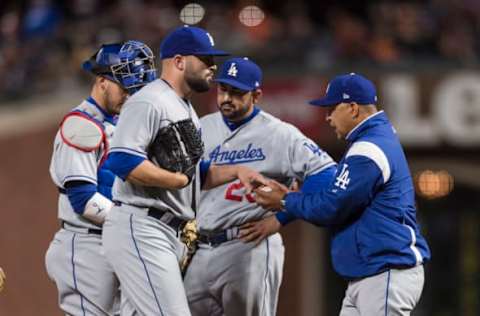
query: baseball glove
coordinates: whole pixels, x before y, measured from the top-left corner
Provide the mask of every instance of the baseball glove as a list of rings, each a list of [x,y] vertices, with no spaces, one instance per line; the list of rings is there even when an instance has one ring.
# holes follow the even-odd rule
[[[174,172],[180,172],[184,174],[188,177],[190,183],[195,173],[196,166],[204,151],[204,145],[199,132],[191,119],[187,119],[172,123],[167,126],[160,129],[156,137],[149,148],[149,157],[151,160],[155,159],[159,166],[167,170]]]
[[[187,249],[187,253],[182,260],[180,266],[183,275],[185,273],[196,251],[197,247],[198,232],[197,231],[196,220],[194,219],[187,222],[182,231],[180,237],[181,241],[186,245]]]

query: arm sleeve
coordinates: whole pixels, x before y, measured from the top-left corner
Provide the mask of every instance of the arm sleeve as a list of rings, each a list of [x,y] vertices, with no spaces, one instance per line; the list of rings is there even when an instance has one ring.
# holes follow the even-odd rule
[[[83,214],[86,204],[97,191],[97,186],[91,183],[83,181],[70,181],[65,184],[66,194],[71,204],[74,211],[78,214]]]
[[[295,192],[287,194],[286,199],[286,209],[288,213],[292,213],[294,216],[321,226],[328,226],[340,224],[354,214],[363,211],[366,206],[370,203],[375,193],[383,183],[382,172],[374,161],[364,156],[350,156],[345,159],[344,163],[339,165],[333,181],[331,181],[326,190],[314,193],[305,193]]]
[[[315,174],[306,177],[301,189],[301,192],[306,193],[315,193],[325,189],[332,181],[334,177],[337,170],[336,164],[327,168]]]
[[[147,158],[140,156],[125,152],[111,152],[106,162],[110,171],[114,174],[121,178],[121,179],[125,181],[130,172]]]
[[[201,188],[206,180],[206,178],[208,173],[209,167],[210,169],[211,161],[209,160],[204,160],[202,159],[200,163],[200,179],[201,181],[200,186]]]
[[[97,173],[97,191],[104,196],[110,200],[112,200],[112,189],[115,178],[115,174],[111,171],[110,164],[109,160],[108,159],[98,168]]]
[[[327,188],[327,187],[333,179],[337,169],[336,166],[331,166],[321,171],[312,175],[306,177],[305,181],[300,191],[305,194],[310,193],[315,193]],[[276,215],[277,219],[283,226],[287,224],[296,219],[295,215],[291,213],[287,212],[277,212]]]

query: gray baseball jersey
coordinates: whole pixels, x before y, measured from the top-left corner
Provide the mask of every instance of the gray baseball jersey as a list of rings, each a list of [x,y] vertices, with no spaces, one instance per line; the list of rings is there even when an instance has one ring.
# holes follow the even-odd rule
[[[258,246],[235,239],[216,245],[201,244],[188,269],[185,278],[185,285],[192,315],[225,315],[229,316],[262,315],[275,315],[282,275],[284,256],[284,247],[279,234],[275,234],[261,242]],[[215,165],[234,164],[243,164],[256,170],[269,177],[286,184],[293,178],[303,181],[306,176],[317,173],[335,164],[331,157],[293,126],[278,119],[260,110],[256,116],[233,131],[227,126],[219,112],[208,115],[201,119],[203,137],[205,144],[205,158]],[[202,192],[197,221],[200,232],[208,234],[225,230],[231,234],[237,231],[236,227],[253,220],[260,219],[266,215],[266,211],[256,204],[253,197],[245,194],[245,190],[237,180],[224,185]]]
[[[236,164],[241,163],[261,173],[282,183],[287,184],[293,178],[303,181],[306,176],[316,173],[335,164],[331,157],[292,125],[282,121],[261,110],[253,119],[232,132],[222,119],[220,111],[206,116],[201,119],[202,135],[205,145],[205,159],[210,160],[213,165]],[[201,193],[200,210],[197,215],[197,223],[200,231],[216,231],[238,226],[249,221],[259,219],[265,216],[266,211],[255,203],[252,197],[244,194],[244,189],[237,180]]]
[[[114,207],[107,216],[104,226],[103,238],[106,257],[112,265],[122,285],[122,315],[132,315],[137,313],[141,315],[173,315],[186,316],[190,315],[179,265],[186,249],[179,239],[177,231],[163,221],[149,216],[149,207],[160,209],[175,217],[183,219],[192,219],[199,197],[199,181],[194,181],[182,190],[171,190],[137,185],[117,178],[114,183],[113,196],[114,200],[121,202],[120,206]],[[179,97],[167,83],[159,79],[147,85],[127,101],[122,111],[112,143],[111,152],[120,152],[147,158],[148,147],[155,138],[159,129],[179,120],[191,119],[199,129],[199,120],[190,103]]]
[[[177,121],[190,118],[199,129],[199,118],[190,103],[179,97],[171,87],[161,79],[157,79],[142,89],[141,93],[137,93],[129,99],[122,110],[122,114],[118,123],[116,134],[113,139],[110,152],[123,152],[147,158],[148,147],[154,139],[159,129]],[[123,203],[143,207],[154,207],[163,210],[167,210],[176,216],[185,219],[192,219],[195,215],[193,208],[198,204],[199,194],[194,194],[194,190],[199,193],[200,187],[199,181],[195,181],[195,188],[192,184],[180,190],[169,190],[158,188],[141,186],[116,178],[113,189],[113,195],[114,199]],[[197,200],[192,201],[193,197]]]
[[[111,266],[107,262],[103,254],[101,239],[99,234],[88,233],[88,229],[99,231],[100,227],[75,213],[66,194],[60,193],[58,201],[58,216],[61,221],[65,222],[64,227],[57,232],[47,251],[46,258],[46,266],[49,276],[56,284],[58,291],[60,308],[68,315],[112,315],[120,307],[113,304],[119,300],[119,284]],[[114,124],[106,121],[103,112],[94,104],[84,101],[70,113],[86,114],[90,118],[103,125],[106,138],[106,142],[96,150],[82,150],[66,143],[59,130],[55,138],[54,147],[50,168],[51,177],[56,186],[62,189],[67,181],[84,181],[97,185],[97,168],[105,154],[105,149],[114,131]]]
[[[65,142],[59,129],[56,135],[54,143],[54,149],[50,166],[50,172],[52,180],[58,188],[65,189],[64,184],[69,181],[85,181],[97,185],[97,170],[100,163],[105,156],[105,145],[101,146],[97,150],[86,151],[72,146]],[[58,201],[58,215],[59,219],[76,226],[90,228],[100,228],[74,211],[66,194],[60,194]],[[94,104],[84,101],[80,105],[73,109],[71,113],[79,112],[86,114],[103,125],[104,131],[108,144],[112,138],[115,127],[111,122],[105,120],[105,116],[101,110]]]

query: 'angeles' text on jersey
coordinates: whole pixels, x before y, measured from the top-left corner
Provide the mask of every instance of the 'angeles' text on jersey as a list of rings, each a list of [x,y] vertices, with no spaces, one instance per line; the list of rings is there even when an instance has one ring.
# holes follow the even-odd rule
[[[263,152],[262,148],[259,147],[255,148],[253,144],[249,143],[245,149],[233,150],[225,150],[221,151],[221,145],[218,145],[209,155],[211,162],[217,164],[215,165],[229,164],[244,163],[248,162],[265,160],[267,158]]]

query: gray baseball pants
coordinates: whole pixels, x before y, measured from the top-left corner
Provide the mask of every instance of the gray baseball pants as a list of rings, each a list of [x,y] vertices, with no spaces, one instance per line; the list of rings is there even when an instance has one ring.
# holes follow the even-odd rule
[[[76,231],[61,229],[56,233],[46,253],[46,267],[49,277],[56,283],[60,308],[68,315],[79,316],[107,316],[114,315],[119,310],[119,283],[111,267],[108,263],[103,253],[101,235],[89,234],[81,231],[86,229],[80,228]]]
[[[122,294],[121,315],[126,316],[140,315],[151,316],[186,316],[190,315],[179,264],[186,251],[185,245],[179,240],[177,232],[163,222],[147,215],[147,210],[123,204],[112,208],[103,226],[103,239],[106,257],[113,267],[120,281]]]
[[[185,278],[185,286],[192,315],[197,316],[275,316],[276,312],[279,290],[282,278],[284,258],[284,247],[280,234],[275,234],[264,240],[257,246],[253,243],[245,243],[238,239],[225,242],[215,247],[205,244],[201,244],[187,270]]]
[[[380,274],[350,282],[347,289],[342,305],[340,316],[409,316],[420,299],[424,283],[424,271],[423,264],[415,267],[407,269],[391,269]]]

